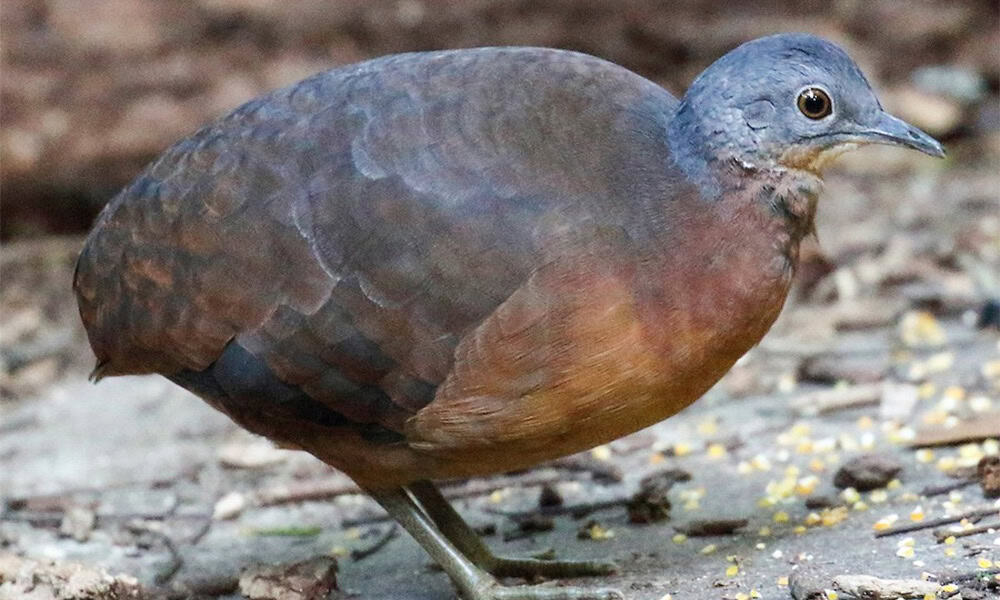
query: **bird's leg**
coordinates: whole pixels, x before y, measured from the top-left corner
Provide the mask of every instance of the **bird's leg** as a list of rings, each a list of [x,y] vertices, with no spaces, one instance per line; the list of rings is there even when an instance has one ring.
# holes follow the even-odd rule
[[[418,481],[409,486],[411,492],[443,535],[450,541],[467,557],[480,568],[499,577],[572,577],[610,574],[616,571],[616,564],[606,561],[545,560],[530,558],[514,558],[498,556],[494,554],[476,532],[472,530],[431,481]]]
[[[568,587],[519,586],[506,587],[499,584],[494,577],[483,571],[462,554],[435,525],[429,516],[416,503],[406,490],[398,489],[387,492],[371,492],[372,496],[423,547],[451,578],[465,600],[621,600],[621,594],[614,590],[586,590]]]

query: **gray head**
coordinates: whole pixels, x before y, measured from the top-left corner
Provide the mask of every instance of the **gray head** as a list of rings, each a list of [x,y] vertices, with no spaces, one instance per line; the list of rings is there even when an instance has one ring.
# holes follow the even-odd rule
[[[925,133],[885,112],[861,71],[842,49],[832,43],[808,34],[781,34],[758,39],[744,44],[726,54],[697,77],[686,94],[670,126],[670,142],[684,170],[704,173],[706,165],[718,160],[733,159],[759,167],[782,167],[818,172],[829,159],[858,145],[877,143],[904,146],[938,157],[945,156],[941,145]]]

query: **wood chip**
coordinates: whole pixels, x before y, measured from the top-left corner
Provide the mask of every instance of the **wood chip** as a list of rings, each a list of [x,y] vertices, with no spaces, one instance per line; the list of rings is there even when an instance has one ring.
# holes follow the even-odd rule
[[[804,394],[791,399],[789,403],[793,410],[801,416],[816,416],[848,409],[877,405],[882,397],[882,384],[873,383],[842,388],[825,389]]]
[[[266,566],[262,565],[251,567],[242,573],[239,580],[239,589],[241,594],[251,600],[322,600],[327,598],[331,591],[338,589],[336,581],[337,563],[332,557],[318,557],[313,559],[289,565]]]
[[[913,447],[945,446],[971,442],[976,442],[991,438],[1000,437],[1000,412],[993,412],[980,414],[973,420],[961,421],[953,427],[936,426],[924,428],[917,431],[916,436],[909,444]]]
[[[127,575],[112,575],[105,571],[75,563],[38,561],[18,557],[9,553],[0,553],[0,598],[70,598],[82,600],[113,599],[122,600],[147,598],[148,596],[135,578]]]
[[[692,521],[686,525],[677,527],[677,530],[691,537],[715,536],[720,535],[731,535],[738,529],[744,527],[748,524],[748,520],[743,518],[735,518],[731,519],[710,519],[696,520]]]
[[[838,590],[851,597],[862,598],[873,600],[904,598],[905,599],[921,599],[929,595],[934,596],[941,587],[938,583],[916,579],[884,579],[866,575],[841,575],[833,577],[833,583]]]

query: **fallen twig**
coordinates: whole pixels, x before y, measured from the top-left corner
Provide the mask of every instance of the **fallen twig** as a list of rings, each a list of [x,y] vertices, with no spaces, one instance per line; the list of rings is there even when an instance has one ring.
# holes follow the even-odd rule
[[[523,511],[506,511],[491,507],[484,509],[487,513],[500,515],[512,519],[523,519],[533,515],[540,514],[546,516],[557,516],[571,514],[576,519],[596,511],[626,505],[632,498],[617,498],[608,500],[568,505],[535,508]]]
[[[994,576],[1000,573],[1000,568],[993,568],[989,569],[982,569],[972,572],[955,575],[948,577],[943,577],[939,582],[944,585],[949,584],[956,584],[971,581],[978,580],[984,577]]]
[[[611,462],[599,460],[588,455],[575,455],[551,461],[544,465],[552,468],[563,469],[576,472],[585,472],[590,473],[594,480],[610,483],[620,483],[623,479],[623,474],[618,466]]]
[[[933,533],[938,543],[944,543],[947,539],[951,537],[955,538],[964,537],[1000,530],[1000,522],[995,522],[988,525],[984,525],[958,531],[938,530]]]
[[[883,388],[881,384],[863,384],[842,388],[825,389],[803,394],[790,400],[789,404],[799,415],[806,416],[822,415],[843,410],[876,405],[880,402]]]
[[[981,507],[969,510],[961,514],[913,523],[908,523],[895,527],[876,532],[874,535],[878,538],[920,530],[942,526],[958,522],[964,519],[979,519],[999,512],[996,507],[989,506],[987,507]]]
[[[326,500],[342,495],[359,494],[363,493],[359,487],[352,483],[345,483],[341,478],[333,481],[324,480],[320,481],[308,481],[291,485],[277,486],[259,491],[254,496],[257,504],[261,506],[270,506],[300,502]]]
[[[126,529],[131,532],[137,535],[148,534],[157,539],[162,543],[170,555],[169,563],[157,573],[154,578],[154,582],[158,585],[162,585],[170,581],[183,565],[183,560],[172,539],[162,532],[148,526],[140,522],[134,522],[127,525]]]
[[[928,497],[949,493],[952,491],[958,490],[973,484],[977,483],[977,479],[968,479],[936,485],[928,485],[921,490],[920,495]]]
[[[358,562],[376,553],[397,535],[397,525],[394,521],[374,542],[366,547],[352,550],[351,555],[352,560]]]

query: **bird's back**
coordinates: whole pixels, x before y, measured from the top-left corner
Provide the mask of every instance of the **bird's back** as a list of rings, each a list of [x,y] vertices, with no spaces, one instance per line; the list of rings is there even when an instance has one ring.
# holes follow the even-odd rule
[[[620,67],[582,54],[544,49],[495,48],[392,56],[324,73],[251,102],[172,147],[114,199],[100,217],[79,260],[74,285],[101,375],[159,372],[208,397],[257,389],[298,410],[399,433],[406,419],[428,403],[454,367],[456,346],[544,265],[569,252],[587,252],[578,240],[605,237],[610,243],[644,244],[643,223],[642,188],[679,176],[670,165],[664,130],[677,101],[660,87]],[[220,407],[227,411],[267,409]]]

